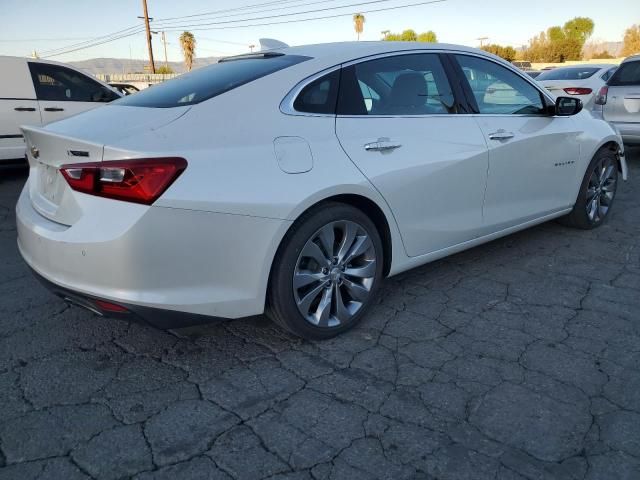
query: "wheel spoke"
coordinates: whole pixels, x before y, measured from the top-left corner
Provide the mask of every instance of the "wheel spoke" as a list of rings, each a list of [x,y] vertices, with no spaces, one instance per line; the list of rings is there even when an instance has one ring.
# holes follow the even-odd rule
[[[602,184],[608,179],[612,177],[612,175],[614,167],[609,161],[606,165],[606,167],[603,163],[602,171],[600,177],[600,183]]]
[[[315,260],[321,267],[330,265],[331,263],[330,259],[327,258],[321,248],[313,241],[309,241],[305,246],[302,251],[301,256],[311,258]]]
[[[597,196],[596,196],[588,203],[587,212],[588,216],[590,220],[594,221],[596,220],[597,200]]]
[[[319,303],[315,313],[313,316],[316,321],[316,325],[321,327],[325,327],[329,326],[329,320],[331,312],[332,296],[333,288],[324,288],[321,299]]]
[[[342,261],[345,263],[351,262],[353,260],[367,252],[367,251],[372,245],[370,239],[367,235],[362,235],[357,237],[351,248],[348,252],[346,256]]]
[[[334,229],[334,223],[327,225],[321,229],[318,235],[320,241],[328,259],[332,259],[334,255],[335,234]]]
[[[343,281],[343,284],[351,297],[354,301],[363,302],[367,297],[370,291],[363,286],[350,280],[345,278]]]
[[[349,268],[345,269],[344,274],[347,276],[361,278],[370,278],[374,276],[376,271],[376,264],[375,260],[367,262],[364,266],[354,267]]]
[[[334,287],[335,314],[337,318],[341,323],[349,319],[351,315],[350,311],[345,305],[340,286],[336,284]]]
[[[316,282],[323,282],[328,279],[326,275],[322,273],[318,273],[307,271],[295,271],[293,285],[296,290]]]
[[[354,223],[350,222],[343,222],[343,237],[337,255],[339,262],[343,260],[350,250],[353,244],[356,237],[357,231],[357,227]]]
[[[320,284],[308,292],[302,297],[298,303],[298,306],[301,311],[306,317],[309,313],[309,310],[313,302],[318,296],[322,292],[326,289],[324,284]]]
[[[595,187],[591,187],[593,188],[588,188],[587,191],[586,197],[588,202],[592,200],[595,196],[597,193],[597,191]]]

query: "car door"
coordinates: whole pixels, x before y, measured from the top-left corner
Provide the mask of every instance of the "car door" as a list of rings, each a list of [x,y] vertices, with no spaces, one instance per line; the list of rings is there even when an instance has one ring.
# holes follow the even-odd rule
[[[455,95],[440,54],[434,53],[414,53],[387,55],[343,67],[337,108],[336,134],[345,152],[382,195],[392,210],[400,229],[406,251],[409,256],[422,255],[473,239],[482,225],[482,206],[488,166],[487,150],[483,135],[472,117],[460,114],[460,95]]]
[[[20,125],[37,125],[41,123],[40,112],[33,85],[30,80],[29,70],[25,59],[14,57],[0,57],[0,64],[3,73],[0,77],[0,160],[19,159],[24,158],[25,148],[24,140],[20,129]]]
[[[38,62],[29,62],[29,67],[40,107],[42,122],[46,124],[105,104],[120,97],[116,92],[84,74],[73,69],[61,65]]]
[[[571,207],[575,201],[576,190],[584,172],[579,171],[580,133],[572,117],[558,117],[550,114],[547,105],[552,104],[532,82],[524,76],[490,59],[470,54],[455,54],[454,58],[458,65],[464,88],[475,112],[473,116],[484,135],[489,151],[489,171],[483,210],[485,235]]]
[[[615,123],[623,135],[627,133],[638,135],[638,123],[640,123],[640,60],[623,62],[618,69],[608,81],[608,87],[607,102],[604,107],[603,112],[605,120]],[[636,124],[634,128],[632,124]]]

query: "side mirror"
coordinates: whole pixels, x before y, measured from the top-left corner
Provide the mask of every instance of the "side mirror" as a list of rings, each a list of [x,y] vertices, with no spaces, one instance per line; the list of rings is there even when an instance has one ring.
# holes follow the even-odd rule
[[[581,100],[576,98],[568,97],[557,97],[555,105],[555,115],[560,116],[571,116],[576,114],[580,112],[583,108],[583,104]]]

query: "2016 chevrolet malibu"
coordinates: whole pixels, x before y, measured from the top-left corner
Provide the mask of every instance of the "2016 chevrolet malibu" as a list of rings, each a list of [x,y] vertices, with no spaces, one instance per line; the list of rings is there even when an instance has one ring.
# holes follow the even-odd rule
[[[621,138],[611,126],[583,111],[577,98],[554,99],[525,74],[495,56],[467,47],[384,42],[362,42],[285,48],[230,58],[100,108],[44,127],[24,127],[31,173],[17,205],[18,244],[25,261],[52,290],[68,300],[105,315],[140,317],[163,328],[214,317],[237,318],[265,312],[287,330],[306,338],[327,338],[351,328],[364,316],[383,278],[556,217],[583,230],[600,226],[610,213],[618,183],[627,173]]]

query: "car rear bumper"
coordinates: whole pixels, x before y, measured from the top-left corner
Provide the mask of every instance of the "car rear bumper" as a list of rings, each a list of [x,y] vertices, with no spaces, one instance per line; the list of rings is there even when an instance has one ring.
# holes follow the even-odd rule
[[[159,326],[168,327],[165,318],[182,317],[177,313],[218,318],[238,318],[262,313],[272,258],[289,222],[282,220],[160,207],[151,207],[131,225],[113,225],[108,222],[106,212],[98,212],[93,221],[80,221],[70,227],[58,224],[42,216],[31,205],[27,185],[21,195],[16,208],[19,249],[26,263],[58,294],[74,302],[104,314],[94,300],[104,300],[123,306],[131,313]],[[157,311],[168,311],[160,316]]]

